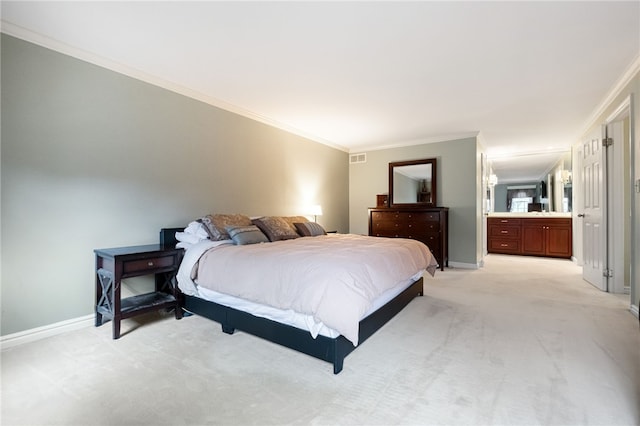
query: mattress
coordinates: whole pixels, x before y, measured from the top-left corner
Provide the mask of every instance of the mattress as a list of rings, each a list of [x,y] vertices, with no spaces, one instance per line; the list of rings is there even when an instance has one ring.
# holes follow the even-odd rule
[[[254,315],[307,331],[315,338],[319,335],[331,338],[335,338],[341,334],[337,331],[328,327],[321,322],[317,322],[312,315],[308,315],[296,312],[291,309],[284,310],[258,303],[253,302],[229,295],[220,293],[203,287],[199,287],[197,293],[193,294],[194,296]],[[407,288],[414,282],[424,276],[422,271],[411,278],[399,283],[394,287],[386,291],[374,300],[370,307],[361,319],[365,318],[390,301]]]
[[[437,263],[428,248],[420,241],[397,238],[380,238],[349,234],[328,235],[249,245],[235,245],[228,241],[209,241],[196,244],[187,250],[178,273],[178,284],[182,292],[307,330],[315,337],[319,334],[334,337],[339,333],[356,345],[358,345],[359,321],[400,293],[426,271],[434,274]]]

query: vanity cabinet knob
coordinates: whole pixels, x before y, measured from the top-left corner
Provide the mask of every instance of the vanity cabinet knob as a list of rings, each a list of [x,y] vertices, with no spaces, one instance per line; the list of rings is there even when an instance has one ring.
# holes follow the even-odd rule
[[[152,266],[154,266],[154,263],[151,261],[149,261],[147,265],[151,267]]]

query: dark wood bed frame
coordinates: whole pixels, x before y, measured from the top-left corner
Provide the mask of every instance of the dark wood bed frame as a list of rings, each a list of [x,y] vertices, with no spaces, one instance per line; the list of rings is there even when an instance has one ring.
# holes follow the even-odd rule
[[[291,326],[283,324],[193,296],[182,294],[178,289],[178,307],[188,312],[208,318],[221,324],[224,333],[233,334],[235,330],[239,330],[328,362],[332,363],[334,374],[340,373],[343,368],[344,358],[356,348],[351,342],[341,335],[335,338],[331,338],[319,335],[314,339],[308,331]],[[420,278],[393,299],[359,322],[359,346],[398,313],[416,297],[423,295],[423,278]],[[184,230],[184,228],[163,228],[160,232],[160,244],[176,246],[175,233]]]

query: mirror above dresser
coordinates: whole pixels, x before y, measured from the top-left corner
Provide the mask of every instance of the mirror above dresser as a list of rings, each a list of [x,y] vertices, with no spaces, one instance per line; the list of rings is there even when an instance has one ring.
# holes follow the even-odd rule
[[[437,158],[431,158],[429,159],[424,159],[396,162],[389,163],[389,203],[390,207],[420,207],[435,206],[437,202]]]

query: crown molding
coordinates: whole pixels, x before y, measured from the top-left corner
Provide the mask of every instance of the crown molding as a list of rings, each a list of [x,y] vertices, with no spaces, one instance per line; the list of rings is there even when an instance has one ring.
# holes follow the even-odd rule
[[[588,132],[590,128],[598,123],[598,118],[604,114],[606,110],[622,92],[622,91],[640,71],[640,55],[638,55],[610,90],[590,116],[584,125],[581,134],[577,136],[576,140],[580,141],[583,136]]]
[[[442,142],[478,137],[480,133],[479,131],[471,131],[469,132],[464,132],[431,136],[418,139],[403,141],[391,144],[383,145],[371,145],[353,148],[349,151],[351,154],[355,153],[359,153],[367,151],[372,151],[390,149],[419,145]]]
[[[238,106],[161,78],[124,64],[67,44],[0,19],[0,32],[60,53],[101,67],[109,70],[156,86],[224,110],[299,136],[344,152],[349,152],[348,148],[332,142],[307,133],[299,129],[245,109]]]

